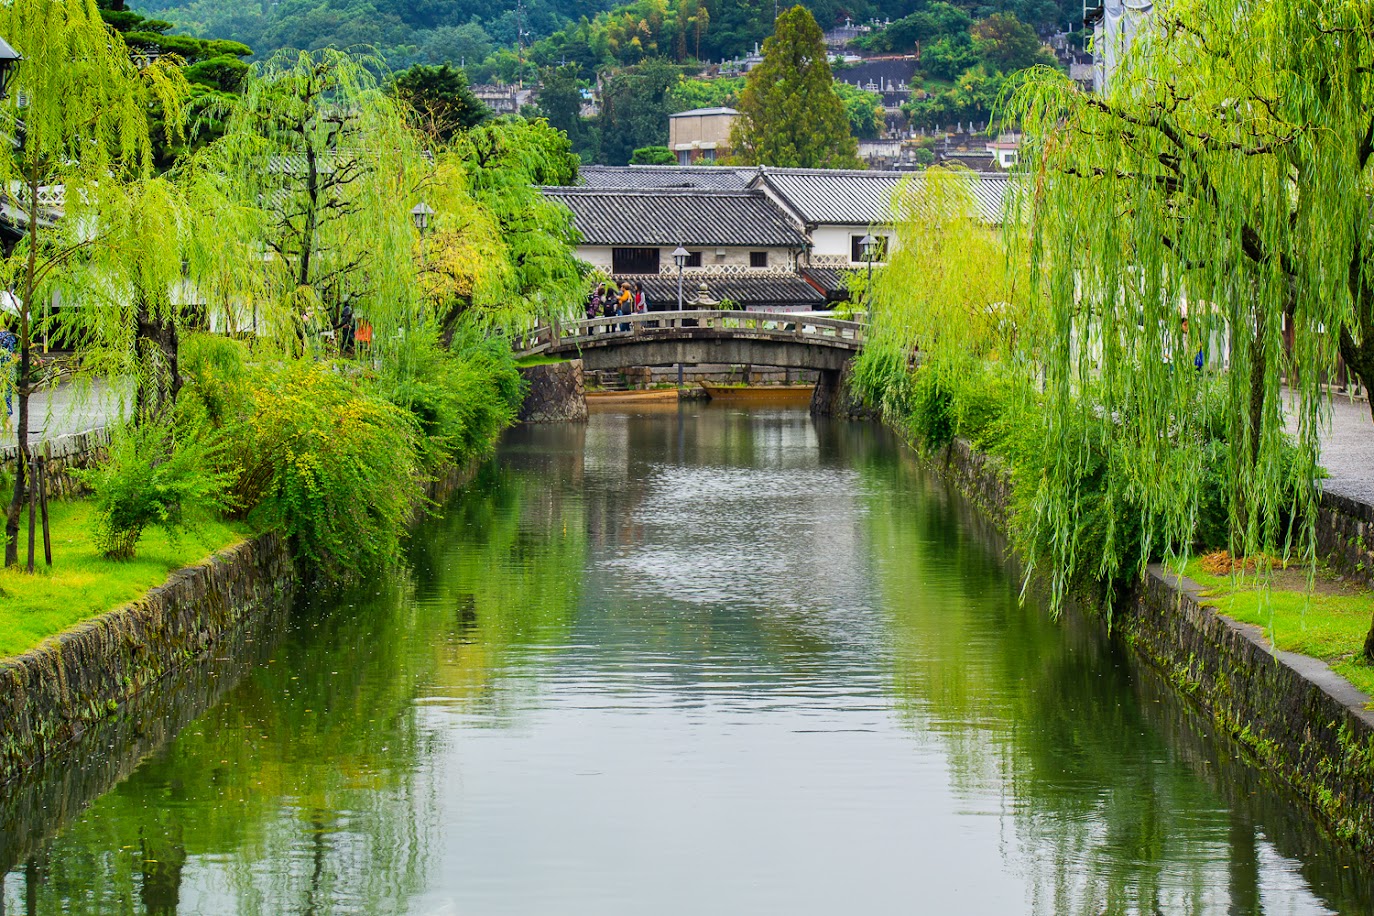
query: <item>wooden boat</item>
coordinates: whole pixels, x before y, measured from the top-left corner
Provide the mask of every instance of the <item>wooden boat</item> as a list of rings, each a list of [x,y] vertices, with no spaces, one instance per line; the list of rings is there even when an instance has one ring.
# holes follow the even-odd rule
[[[810,403],[815,386],[811,384],[766,386],[738,386],[722,385],[700,381],[700,385],[708,393],[712,400],[726,403],[784,405],[805,405]]]
[[[589,405],[603,405],[612,404],[619,405],[649,403],[676,403],[679,398],[678,390],[674,388],[664,389],[632,390],[622,391],[586,391],[586,398]]]

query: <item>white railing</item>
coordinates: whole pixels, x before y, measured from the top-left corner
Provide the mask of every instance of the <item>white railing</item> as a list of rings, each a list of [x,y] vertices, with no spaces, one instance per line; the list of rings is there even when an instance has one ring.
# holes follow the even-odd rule
[[[865,326],[860,322],[803,314],[723,310],[651,312],[637,315],[604,317],[541,326],[513,339],[512,346],[518,358],[591,346],[606,346],[638,340],[668,339],[698,335],[703,331],[723,333],[731,337],[797,342],[856,350],[863,346]]]

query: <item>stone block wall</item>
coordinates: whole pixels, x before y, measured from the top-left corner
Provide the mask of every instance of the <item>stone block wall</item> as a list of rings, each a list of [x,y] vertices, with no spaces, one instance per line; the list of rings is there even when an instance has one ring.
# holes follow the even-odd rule
[[[27,654],[0,662],[0,785],[74,742],[90,727],[118,711],[120,706],[188,661],[195,659],[242,625],[291,601],[297,582],[295,567],[285,541],[267,534],[223,551],[205,563],[176,572],[163,586],[151,590],[146,596],[47,640]]]
[[[45,488],[49,499],[69,498],[85,494],[89,490],[71,471],[92,469],[105,459],[108,453],[109,435],[105,429],[95,429],[86,432],[59,437],[47,443],[51,450],[51,457],[46,469]],[[17,444],[0,448],[0,470],[11,476],[17,468],[18,454]],[[44,443],[36,443],[32,446],[34,457],[42,454]]]
[[[1317,534],[1318,552],[1339,572],[1369,588],[1374,588],[1374,507],[1347,497],[1328,492],[1323,494],[1318,515]]]
[[[1129,599],[1118,605],[1111,633],[1134,656],[1154,668],[1253,753],[1260,765],[1287,782],[1310,804],[1317,821],[1366,854],[1374,854],[1374,713],[1366,708],[1371,700],[1319,660],[1273,649],[1258,628],[1228,619],[1202,603],[1200,586],[1190,580],[1169,577],[1165,570],[1154,565]],[[998,459],[977,452],[958,439],[927,463],[962,491],[1005,531],[1011,494],[1011,479]],[[1336,566],[1364,563],[1364,581],[1368,584],[1374,508],[1328,493],[1324,498],[1318,525],[1319,550]]]
[[[1154,566],[1129,604],[1115,615],[1115,634],[1213,715],[1218,724],[1248,747],[1264,766],[1290,783],[1339,836],[1366,852],[1374,852],[1374,714],[1364,707],[1370,700],[1322,662],[1305,656],[1273,650],[1259,628],[1227,619],[1201,603],[1200,587],[1190,580],[1172,578],[1163,568]]]
[[[522,367],[520,371],[529,388],[518,418],[521,423],[538,423],[568,421],[585,421],[588,417],[585,393],[582,361],[576,359],[563,362]]]

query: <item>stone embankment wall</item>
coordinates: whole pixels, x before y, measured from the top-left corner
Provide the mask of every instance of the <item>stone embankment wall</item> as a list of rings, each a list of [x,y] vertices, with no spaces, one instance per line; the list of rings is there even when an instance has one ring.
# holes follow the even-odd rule
[[[1374,714],[1366,708],[1371,700],[1317,659],[1273,650],[1259,628],[1232,621],[1202,603],[1200,586],[1188,579],[1170,577],[1161,567],[1151,567],[1143,583],[1113,617],[1113,635],[1134,655],[1156,668],[1215,719],[1219,726],[1245,744],[1266,768],[1292,785],[1337,835],[1367,853],[1374,853]],[[983,509],[1005,530],[1011,491],[1010,479],[998,460],[975,452],[966,442],[957,441],[933,457],[930,464]],[[1335,564],[1369,562],[1368,534],[1374,513],[1368,506],[1327,494],[1319,520],[1318,542]]]
[[[849,361],[840,370],[827,370],[818,372],[816,386],[813,392],[809,413],[814,417],[827,417],[836,419],[867,420],[877,418],[876,413],[866,406],[854,393],[851,381],[853,362]]]
[[[1318,516],[1317,538],[1319,554],[1327,557],[1332,566],[1346,576],[1362,583],[1365,587],[1374,588],[1374,507],[1342,495],[1328,492],[1323,494]]]
[[[82,433],[63,436],[46,443],[33,443],[33,457],[42,455],[45,444],[51,449],[46,471],[45,488],[50,499],[60,499],[84,494],[89,490],[71,471],[92,469],[105,459],[108,451],[109,435],[105,429],[96,429]],[[17,468],[18,454],[17,444],[0,448],[0,472],[11,476]]]
[[[265,535],[227,549],[203,564],[176,572],[165,584],[130,604],[109,612],[50,639],[25,655],[0,661],[0,783],[6,782],[38,761],[68,746],[99,720],[116,712],[118,707],[184,663],[199,656],[249,620],[275,610],[292,599],[298,577],[287,545],[277,536]]]
[[[522,367],[520,372],[530,387],[517,420],[523,423],[538,423],[568,421],[584,421],[589,417],[585,393],[582,361],[574,359],[564,362]]]

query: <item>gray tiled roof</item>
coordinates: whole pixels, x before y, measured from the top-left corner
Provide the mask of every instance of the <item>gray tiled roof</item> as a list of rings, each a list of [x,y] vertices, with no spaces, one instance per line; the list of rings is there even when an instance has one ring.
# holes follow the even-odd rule
[[[908,172],[763,168],[752,186],[758,187],[765,183],[808,225],[870,225],[891,222],[891,198],[899,183],[908,178],[919,183],[921,175]],[[993,223],[1002,223],[1009,176],[999,173],[975,173],[970,175],[974,195],[984,219]]]
[[[650,191],[548,187],[541,189],[546,197],[568,205],[584,244],[606,246],[710,246],[802,249],[807,241],[792,221],[763,192],[665,189]]]
[[[741,306],[778,305],[820,306],[827,298],[798,275],[730,276],[707,276],[688,274],[684,275],[683,286],[684,301],[688,303],[698,295],[699,285],[705,281],[710,296],[717,300],[728,299]],[[652,310],[673,310],[677,304],[677,278],[664,275],[626,275],[615,277],[616,282],[642,283]]]
[[[854,268],[820,268],[808,267],[802,269],[802,274],[825,291],[828,298],[835,299],[847,298],[848,294],[845,284],[846,277],[857,272]]]
[[[716,166],[583,166],[580,172],[583,186],[595,188],[639,189],[675,188],[696,188],[720,190],[744,190],[758,173],[756,168],[736,168]]]

